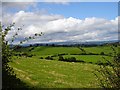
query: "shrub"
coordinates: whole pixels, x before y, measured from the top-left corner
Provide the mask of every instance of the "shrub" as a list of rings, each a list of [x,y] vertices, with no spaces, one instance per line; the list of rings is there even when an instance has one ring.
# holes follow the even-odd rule
[[[87,55],[87,53],[81,53],[81,55]]]
[[[14,74],[13,68],[11,68],[8,64],[8,62],[10,62],[13,55],[14,55],[11,48],[10,49],[10,44],[9,46],[8,41],[5,40],[5,38],[8,33],[11,29],[12,26],[14,26],[14,24],[10,25],[3,30],[1,26],[1,22],[0,25],[0,32],[2,32],[2,34],[0,38],[2,38],[2,40],[0,44],[3,44],[0,46],[0,50],[2,45],[2,89],[5,90],[11,90],[17,88],[26,88],[26,84],[22,82],[18,77],[17,79],[15,72]],[[18,48],[17,46],[15,49]]]
[[[89,62],[91,64],[94,62]]]
[[[33,55],[32,54],[28,54],[27,57],[32,57]]]
[[[96,64],[100,65],[104,65],[104,63],[102,62],[97,62]]]
[[[51,57],[57,57],[59,55],[54,54],[56,55],[52,55]]]
[[[59,55],[59,59],[60,61],[64,61],[64,59],[62,55]]]
[[[43,57],[40,57],[40,59],[43,59]]]
[[[106,66],[111,65],[109,62],[103,62],[99,61],[95,64],[100,65]]]
[[[90,52],[89,55],[98,55],[100,54]]]
[[[27,57],[28,55],[28,54],[24,52],[20,55]]]
[[[72,62],[76,62],[77,61],[75,57],[71,57],[67,59],[69,60],[67,61]]]
[[[101,68],[97,69],[97,73],[98,73],[102,76],[101,77],[97,74],[95,73],[94,73],[99,81],[100,82],[100,86],[103,88],[105,88],[105,90],[109,89],[107,88],[113,88],[111,89],[116,90],[120,88],[120,54],[118,53],[117,55],[116,51],[113,59],[110,63],[110,61],[105,59],[107,63],[103,64],[105,65],[100,65],[100,67]],[[113,51],[115,51],[114,48]],[[111,66],[106,66],[109,65]]]
[[[53,58],[49,56],[48,56],[44,58],[48,60],[53,60]]]
[[[108,53],[109,56],[113,56],[112,55],[111,51],[110,53]]]
[[[60,56],[59,60],[60,59],[62,61],[73,62],[77,62],[76,58],[75,57],[65,58],[64,60],[64,58]]]
[[[104,52],[99,53],[102,55],[105,55]]]
[[[33,47],[28,50],[30,51],[34,50],[34,47]]]
[[[69,54],[72,55],[82,55],[80,54],[75,53],[73,54]]]
[[[63,54],[58,54],[58,56],[64,55],[68,55],[68,53],[61,53]]]
[[[85,63],[85,61],[83,60],[79,60],[79,62]]]
[[[8,62],[10,62],[13,55],[14,55],[13,51],[18,49],[22,47],[19,47],[22,43],[28,41],[30,38],[30,37],[25,39],[25,40],[19,42],[19,44],[12,47],[11,48],[8,42],[13,43],[15,41],[17,34],[18,36],[18,31],[22,30],[22,29],[21,27],[17,28],[16,32],[11,38],[13,40],[7,41],[5,40],[7,39],[5,39],[9,32],[9,31],[13,30],[11,28],[13,27],[16,29],[14,26],[15,24],[15,23],[8,25],[10,26],[5,26],[4,28],[4,24],[2,27],[1,23],[0,21],[0,35],[1,33],[0,38],[1,39],[0,46],[1,44],[0,49],[2,52],[0,52],[0,59],[2,56],[2,89],[5,90],[14,90],[16,87],[16,90],[19,88],[23,89],[27,89],[26,90],[30,87],[27,85],[18,78],[17,77],[13,70],[13,68],[11,68],[8,64]],[[17,54],[21,56],[23,54]],[[31,38],[32,38],[36,37],[34,36],[32,37]]]

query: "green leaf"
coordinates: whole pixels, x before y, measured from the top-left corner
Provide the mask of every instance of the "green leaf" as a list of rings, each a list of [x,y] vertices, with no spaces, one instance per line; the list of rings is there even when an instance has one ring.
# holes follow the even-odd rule
[[[31,37],[28,38],[31,39]]]
[[[21,40],[20,44],[24,43],[22,42]]]
[[[35,36],[39,35],[37,34],[36,32]]]

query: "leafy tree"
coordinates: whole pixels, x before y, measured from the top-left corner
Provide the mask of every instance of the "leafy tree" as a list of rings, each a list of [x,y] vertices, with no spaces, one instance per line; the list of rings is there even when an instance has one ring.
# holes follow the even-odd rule
[[[18,46],[27,41],[31,39],[35,39],[35,36],[41,36],[41,34],[35,34],[35,35],[31,37],[31,36],[27,38],[27,37],[22,41],[20,41],[19,45],[17,45],[12,48],[9,47],[11,46],[7,43],[9,42],[5,40],[7,39],[5,39],[9,31],[11,31],[11,28],[14,27],[15,23],[11,24],[4,29],[3,28],[2,24],[1,26],[1,21],[0,23],[0,36],[1,42],[0,42],[2,50],[2,88],[5,89],[21,88],[28,88],[28,86],[24,83],[18,78],[17,79],[15,72],[14,74],[13,68],[8,65],[8,62],[10,62],[13,55],[13,49],[14,51],[17,47],[18,49]],[[8,41],[12,43],[13,41],[14,43],[14,41],[16,38],[18,34],[18,31],[22,30],[22,28],[17,28],[17,29],[16,33],[12,36],[12,40],[10,41]]]
[[[108,88],[114,88],[112,89],[116,90],[120,88],[120,53],[116,53],[115,49],[112,47],[113,50],[115,55],[114,56],[113,60],[111,62],[107,60],[106,60],[109,65],[110,66],[102,65],[99,67],[101,68],[96,71],[101,75],[99,77],[99,75],[95,73],[95,74],[97,78],[100,82],[100,86],[107,89]]]

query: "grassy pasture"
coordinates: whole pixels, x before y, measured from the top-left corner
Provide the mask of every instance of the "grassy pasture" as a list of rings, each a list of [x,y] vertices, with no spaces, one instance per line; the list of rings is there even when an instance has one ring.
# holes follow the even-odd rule
[[[35,48],[33,50],[29,51],[31,48],[34,48],[32,47],[22,48],[17,50],[19,53],[19,51],[33,53],[31,54],[42,55],[48,55],[59,54],[63,53],[74,54],[79,54],[83,53],[83,51],[76,47],[58,47],[44,46],[40,46],[38,47],[34,47]],[[113,54],[113,52],[111,46],[98,46],[94,47],[82,47],[82,49],[83,49],[87,52],[85,53],[90,53],[101,54],[99,53],[104,52],[106,54],[111,54],[109,53]],[[114,47],[117,52],[118,52],[118,48],[116,47]]]
[[[33,54],[38,55],[50,55],[62,53],[75,54],[80,54],[81,52],[78,48],[74,47],[57,47],[43,46],[39,46],[41,47],[36,47],[30,52],[28,51],[33,47],[23,48],[19,49],[18,51],[28,52]]]
[[[113,57],[99,55],[65,55],[64,58],[75,57],[78,61],[81,60],[85,61],[86,62],[91,62],[95,64],[96,63],[99,61],[104,62],[105,62],[107,61],[103,59],[103,57],[108,60],[111,60],[112,58]]]
[[[29,53],[35,55],[34,57],[33,55],[34,58],[39,59],[41,57],[46,58],[44,57],[50,56],[54,56],[53,58],[54,60],[58,60],[59,59],[58,54],[67,54],[62,56],[64,56],[64,58],[73,57],[75,57],[78,61],[81,60],[86,61],[84,62],[88,62],[97,63],[99,61],[105,62],[105,59],[104,61],[103,57],[107,59],[107,60],[111,60],[113,58],[110,56],[105,56],[108,55],[110,55],[110,52],[112,56],[113,54],[113,52],[110,46],[105,46],[89,47],[85,47],[81,48],[84,49],[87,55],[77,55],[80,54],[84,53],[83,51],[76,47],[56,47],[46,46],[48,47],[44,46],[40,46],[38,47],[32,47],[22,48],[16,51],[20,52],[18,51],[20,51]],[[89,55],[89,53],[98,54],[98,55]],[[107,54],[105,55],[100,55],[102,53],[100,52],[104,52],[104,54]],[[117,51],[117,48],[114,49]],[[32,50],[30,49],[33,48]]]
[[[31,86],[38,88],[86,88],[84,87],[91,88],[97,88],[99,87],[96,78],[92,72],[95,71],[93,70],[99,67],[96,65],[88,64],[76,63],[64,62],[52,60],[40,60],[32,58],[29,58],[21,57],[19,58],[14,58],[13,62],[10,62],[9,65],[13,67],[14,70],[17,75],[18,79],[19,78],[26,83]],[[95,82],[97,83],[94,83]]]
[[[112,50],[111,46],[99,46],[95,47],[85,47],[83,48],[86,52],[91,53],[89,52],[94,53],[101,54],[99,53],[104,52],[106,54],[114,54],[113,50]],[[115,52],[118,52],[118,48],[116,47],[113,48],[117,51]]]
[[[49,47],[43,46],[40,46],[36,47],[31,47],[21,48],[16,50],[15,53],[19,53],[18,54],[22,52],[27,53],[35,55],[31,57],[17,56],[13,57],[13,61],[8,64],[12,67],[17,75],[18,79],[19,78],[30,86],[32,86],[38,88],[99,88],[98,81],[97,81],[95,76],[93,73],[99,66],[96,64],[98,61],[99,60],[103,62],[105,62],[106,61],[102,58],[104,57],[108,60],[112,60],[112,56],[108,56],[111,55],[113,55],[113,52],[110,46],[106,46],[90,47],[85,47],[81,48],[84,49],[87,55],[82,55],[83,51],[76,47],[55,47],[47,46]],[[58,54],[66,54],[62,56],[65,58],[71,57],[75,57],[78,60],[83,60],[88,63],[72,62],[68,62],[58,61],[59,57]],[[54,56],[53,59],[55,60],[47,60],[44,58],[48,56]],[[101,55],[101,52],[104,52],[104,54],[108,54],[106,55]],[[88,53],[93,53],[96,55],[91,55]],[[117,48],[115,48],[115,49],[118,53]],[[40,59],[40,57],[43,57],[43,59]],[[89,64],[91,61],[93,64]]]

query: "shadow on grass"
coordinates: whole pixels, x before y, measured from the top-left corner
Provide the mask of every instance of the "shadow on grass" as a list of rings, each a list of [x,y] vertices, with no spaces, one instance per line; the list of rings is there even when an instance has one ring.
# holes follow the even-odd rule
[[[11,76],[10,71],[11,73],[10,69],[9,71],[3,69],[2,72],[2,90],[34,90],[35,87],[29,86],[18,78],[17,78],[15,74],[12,74]]]
[[[16,74],[12,74],[12,75],[9,73],[12,72],[12,68],[10,72],[10,69],[9,71],[3,69],[2,72],[2,90],[39,90],[43,89],[46,90],[44,89],[48,90],[48,88],[44,88],[42,87],[47,87],[43,85],[38,87],[36,86],[29,85],[24,82],[18,78],[17,79]],[[52,88],[51,90],[53,90]]]
[[[21,80],[15,77],[17,76],[13,75],[9,75],[8,72],[4,71],[2,73],[2,90],[11,90],[17,88],[27,88],[27,85],[21,81],[19,81]]]

